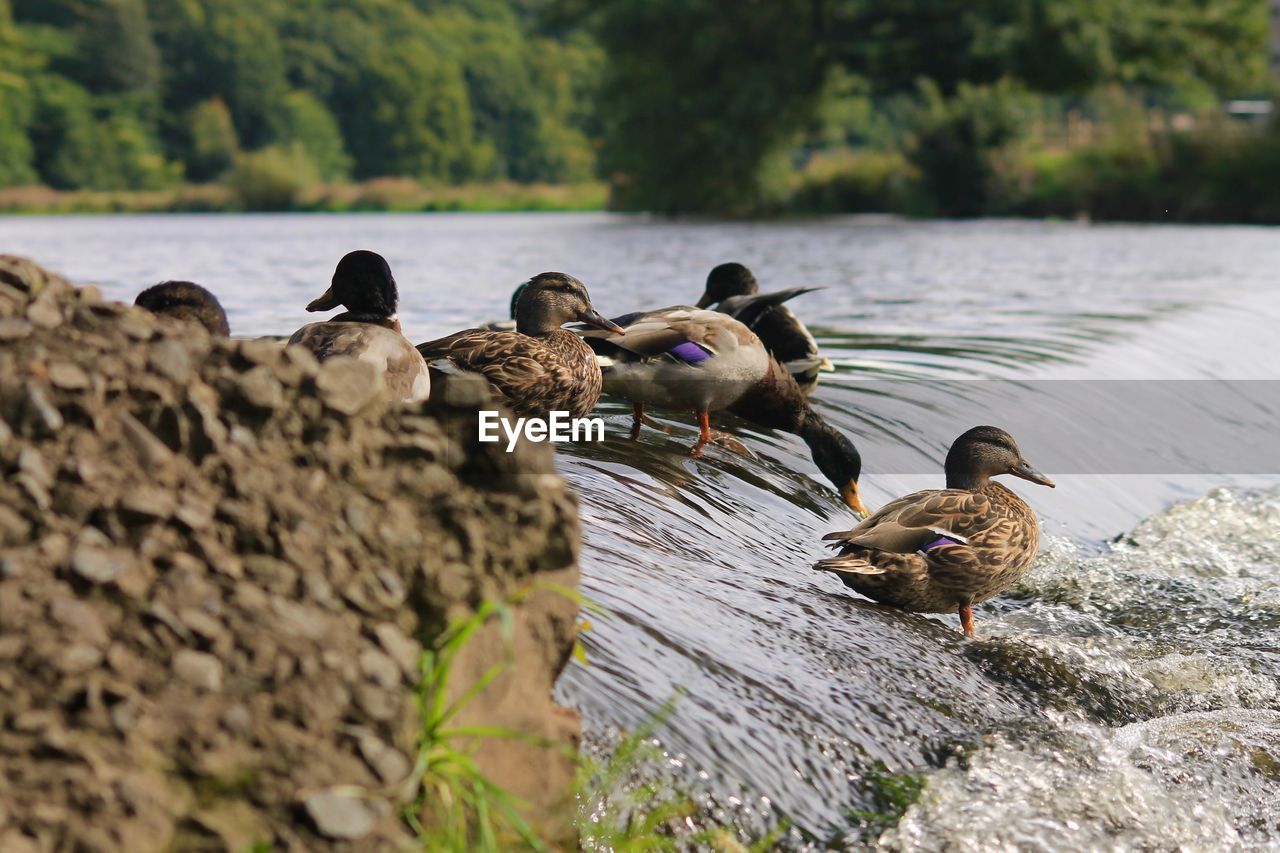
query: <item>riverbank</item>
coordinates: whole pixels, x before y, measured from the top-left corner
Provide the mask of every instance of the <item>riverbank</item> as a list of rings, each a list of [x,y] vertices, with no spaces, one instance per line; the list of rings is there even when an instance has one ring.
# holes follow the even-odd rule
[[[499,182],[477,183],[454,186],[429,186],[409,178],[381,178],[354,184],[303,185],[286,174],[247,174],[239,180],[212,184],[191,184],[164,190],[128,191],[60,190],[39,186],[0,188],[0,214],[52,214],[171,213],[276,211],[285,212],[423,212],[596,211],[605,209],[608,191],[602,182],[562,184]]]

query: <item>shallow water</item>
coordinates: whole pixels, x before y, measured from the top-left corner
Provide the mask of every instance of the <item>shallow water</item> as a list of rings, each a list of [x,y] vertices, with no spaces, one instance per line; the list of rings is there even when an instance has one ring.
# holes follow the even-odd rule
[[[558,268],[583,278],[605,314],[693,301],[710,266],[731,258],[750,265],[766,287],[824,286],[794,303],[837,366],[814,396],[819,410],[860,445],[867,504],[940,482],[939,460],[953,436],[980,420],[1011,427],[1028,458],[1058,482],[1056,491],[1016,484],[1040,513],[1048,539],[1034,572],[1013,591],[978,610],[979,641],[964,641],[953,618],[903,614],[871,604],[809,569],[824,533],[854,523],[795,438],[722,421],[744,437],[758,459],[714,448],[696,462],[687,456],[694,432],[683,416],[628,442],[626,405],[602,402],[610,433],[605,444],[565,449],[561,468],[582,494],[584,592],[605,608],[584,636],[590,665],[573,665],[560,682],[561,697],[581,709],[593,744],[645,723],[675,700],[656,730],[667,776],[700,804],[693,823],[729,822],[757,835],[785,820],[787,847],[880,845],[892,849],[1280,849],[1280,461],[1275,435],[1280,367],[1271,350],[1279,309],[1280,232],[1253,228],[1177,228],[1018,223],[917,223],[847,218],[767,224],[676,223],[594,215],[431,215],[0,219],[0,250],[19,251],[122,299],[163,278],[194,278],[222,295],[237,334],[286,334],[311,318],[301,308],[325,288],[336,259],[349,248],[368,247],[387,255],[402,287],[402,320],[409,336],[422,340],[504,314],[512,287],[533,272]],[[882,810],[876,781],[899,771],[927,774],[918,804],[877,839],[864,812]]]

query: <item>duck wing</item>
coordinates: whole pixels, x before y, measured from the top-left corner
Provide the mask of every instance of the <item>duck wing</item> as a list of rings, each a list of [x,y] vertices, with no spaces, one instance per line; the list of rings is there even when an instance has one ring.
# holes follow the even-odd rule
[[[754,333],[732,318],[719,312],[683,306],[675,306],[648,312],[637,312],[612,319],[625,330],[621,335],[601,330],[575,327],[598,354],[624,354],[641,359],[668,357],[688,363],[697,363],[713,357],[729,354],[742,347],[762,346]]]
[[[947,489],[921,491],[898,499],[884,506],[852,530],[828,534],[823,540],[833,542],[833,547],[856,550],[871,550],[902,554],[908,554],[948,544],[966,545],[992,532],[992,526],[1003,521],[1000,515],[993,512],[992,502],[986,495],[966,490]]]

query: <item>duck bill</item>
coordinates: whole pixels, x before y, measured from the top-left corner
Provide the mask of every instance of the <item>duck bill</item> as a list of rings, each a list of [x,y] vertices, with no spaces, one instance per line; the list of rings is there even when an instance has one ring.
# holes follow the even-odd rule
[[[593,309],[578,312],[577,318],[580,322],[596,328],[615,333],[620,335],[625,334],[625,330],[620,326],[606,318],[597,311]]]
[[[307,312],[327,311],[339,307],[341,303],[334,293],[333,287],[330,287],[323,295],[309,303],[306,307]]]
[[[712,303],[712,298],[708,295],[704,293],[704,294],[698,301],[695,306],[698,309],[707,309]]]
[[[841,496],[844,502],[847,506],[861,517],[866,518],[870,513],[863,503],[860,496],[857,481],[851,481],[841,489]]]
[[[1010,469],[1009,473],[1020,478],[1034,483],[1052,488],[1056,488],[1055,484],[1046,476],[1028,463],[1024,462]]]

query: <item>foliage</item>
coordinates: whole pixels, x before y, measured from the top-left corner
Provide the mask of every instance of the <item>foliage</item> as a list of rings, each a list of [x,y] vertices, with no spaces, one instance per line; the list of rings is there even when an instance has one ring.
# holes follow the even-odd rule
[[[921,105],[913,121],[914,131],[906,149],[908,161],[918,170],[923,191],[935,213],[950,216],[975,216],[987,211],[996,171],[993,160],[1003,148],[1017,139],[1026,125],[1027,106],[1024,92],[1009,81],[1003,80],[996,84],[980,86],[962,84],[952,98],[944,98],[939,88],[931,83],[922,83]]]
[[[916,92],[923,78],[940,99],[960,98],[959,115],[937,115],[917,139],[916,154],[942,197],[939,208],[960,213],[981,206],[963,202],[986,178],[988,144],[965,145],[965,136],[980,130],[1001,86],[1047,93],[1083,93],[1108,83],[1220,96],[1255,90],[1263,79],[1266,36],[1266,5],[1248,0],[984,0],[780,0],[766,3],[731,3],[724,0],[560,0],[561,15],[591,27],[607,55],[600,102],[605,162],[619,205],[668,211],[768,211],[775,199],[778,160],[819,123],[832,93],[848,102],[850,79],[867,95],[886,99]],[[951,186],[937,170],[948,160],[966,171]]]
[[[326,182],[350,177],[407,176],[422,181],[454,183],[478,178],[523,181],[584,181],[594,176],[594,144],[589,136],[599,52],[590,41],[574,31],[544,31],[538,0],[33,0],[0,0],[0,186],[38,181],[58,188],[148,188],[171,179],[175,161],[191,180],[208,181],[225,174],[240,153],[275,149],[274,158],[297,144]],[[120,150],[96,163],[91,152],[103,144]]]
[[[512,607],[529,592],[527,588],[503,600],[484,602],[473,614],[450,625],[424,653],[421,662],[422,679],[416,695],[420,720],[417,758],[411,779],[418,795],[403,814],[426,849],[456,851],[505,849],[516,840],[534,851],[546,849],[522,816],[520,801],[483,773],[471,754],[477,739],[495,738],[523,740],[553,748],[557,746],[514,730],[489,727],[463,726],[453,723],[459,713],[512,665]],[[453,663],[466,644],[493,619],[500,625],[507,653],[455,699],[449,700]]]
[[[317,182],[318,174],[315,165],[300,144],[293,143],[288,146],[272,146],[253,152],[242,153],[236,157],[228,182],[243,209],[251,211],[283,211],[296,208],[306,190]]]
[[[186,157],[188,176],[199,181],[214,179],[222,175],[232,166],[239,151],[239,141],[231,115],[224,101],[216,96],[199,103],[192,109],[189,125],[190,150]]]

